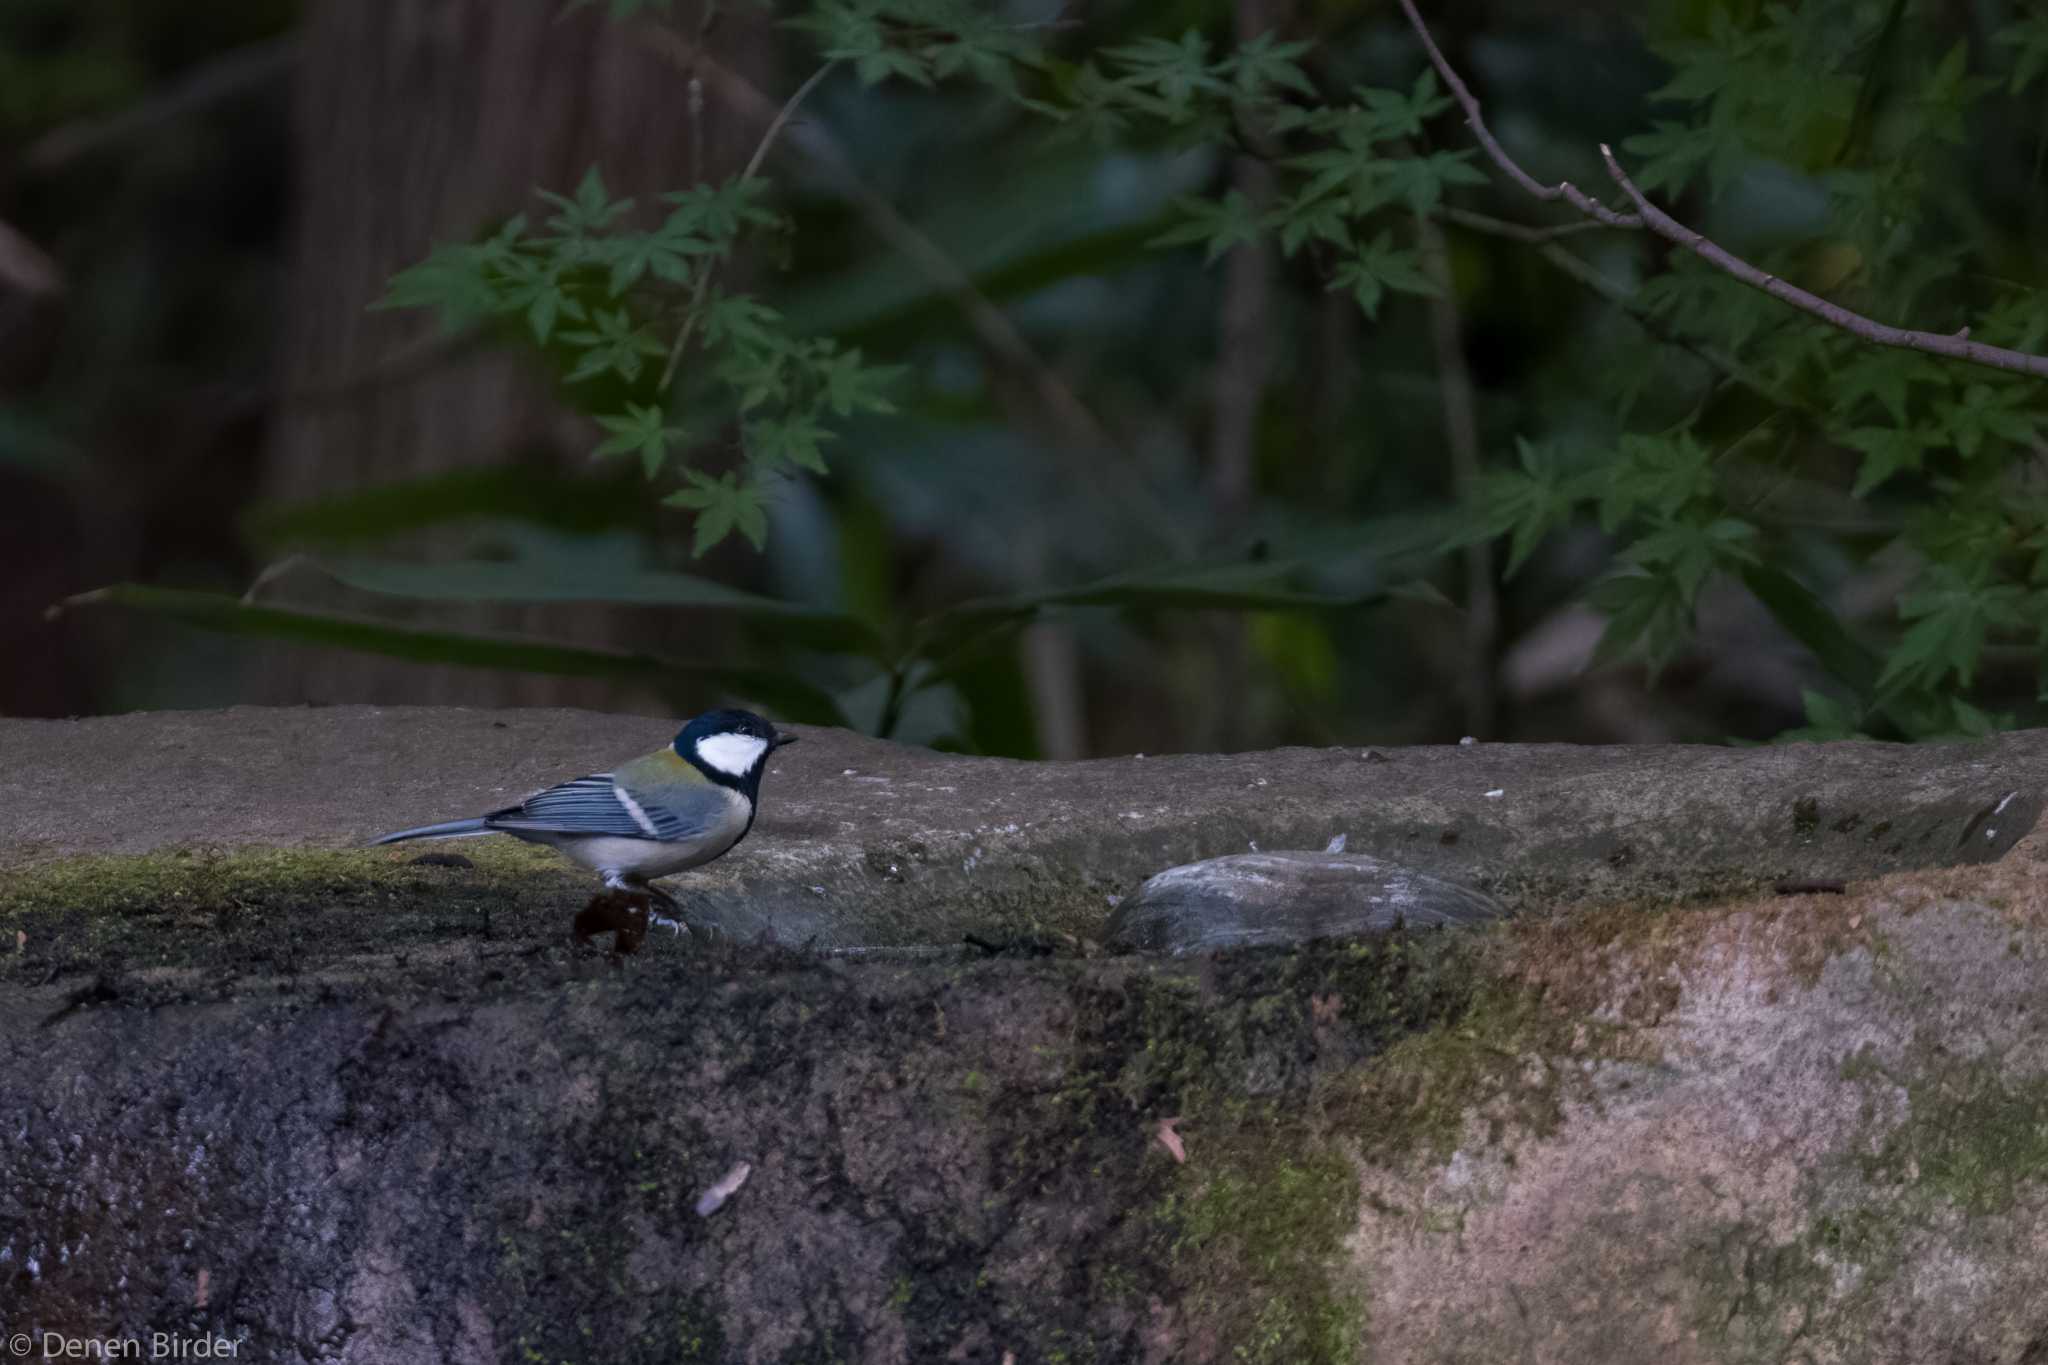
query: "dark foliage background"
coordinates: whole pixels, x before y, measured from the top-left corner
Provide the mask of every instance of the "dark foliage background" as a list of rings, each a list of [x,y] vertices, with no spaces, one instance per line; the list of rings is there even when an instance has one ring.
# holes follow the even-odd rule
[[[549,704],[685,711],[724,697],[943,745],[1021,756],[1480,738],[1604,742],[1864,733],[1920,739],[2036,720],[2048,555],[2036,379],[1869,346],[1712,273],[1644,232],[1529,236],[1577,216],[1532,200],[1480,156],[1396,5],[1177,0],[1071,5],[560,6],[553,0],[243,0],[197,7],[100,0],[14,0],[0,28],[0,713],[46,715],[243,702]],[[2048,26],[2018,5],[1836,0],[1797,7],[1672,0],[1657,5],[1442,3],[1426,19],[1521,165],[1618,203],[1595,149],[1611,141],[1654,199],[1749,261],[1884,320],[2037,350]],[[663,193],[746,182],[777,222],[677,226],[684,255],[612,274],[619,252],[567,261],[567,314],[542,325],[506,262],[473,255],[520,214],[531,262],[567,260],[548,215],[635,201],[594,231],[660,235]],[[1427,111],[1361,152],[1349,184],[1434,167],[1320,236],[1308,189],[1374,90]],[[733,297],[776,309],[771,366],[705,303]],[[1231,57],[1266,33],[1298,46],[1252,100]],[[609,307],[652,339],[633,360],[594,363]],[[750,363],[796,387],[749,409]]]

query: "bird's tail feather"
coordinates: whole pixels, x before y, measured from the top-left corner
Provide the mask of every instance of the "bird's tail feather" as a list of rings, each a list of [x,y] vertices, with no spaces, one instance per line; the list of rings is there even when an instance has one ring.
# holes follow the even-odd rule
[[[422,838],[444,838],[477,836],[492,833],[481,817],[440,823],[391,833],[371,841],[371,846]]]

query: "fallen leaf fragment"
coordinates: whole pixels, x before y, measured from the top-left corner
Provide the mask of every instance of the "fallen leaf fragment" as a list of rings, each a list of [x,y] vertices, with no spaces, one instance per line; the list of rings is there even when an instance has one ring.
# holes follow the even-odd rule
[[[1178,1164],[1185,1164],[1187,1157],[1184,1142],[1175,1130],[1175,1125],[1182,1120],[1177,1117],[1159,1120],[1155,1136],[1158,1142]]]
[[[722,1207],[745,1183],[751,1172],[751,1163],[743,1160],[738,1162],[700,1197],[695,1206],[696,1213],[701,1217],[708,1217]]]

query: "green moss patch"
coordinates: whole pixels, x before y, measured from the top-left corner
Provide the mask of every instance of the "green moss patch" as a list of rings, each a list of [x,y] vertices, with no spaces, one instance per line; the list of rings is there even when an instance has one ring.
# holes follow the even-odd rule
[[[2008,1082],[1996,1057],[1964,1059],[1930,1054],[1910,1069],[1886,1067],[1866,1048],[1844,1061],[1844,1079],[1867,1079],[1902,1088],[1907,1095],[1908,1115],[1857,1161],[1863,1177],[1880,1188],[1920,1190],[1972,1215],[1998,1214],[2011,1209],[2026,1189],[2048,1181],[2048,1076]]]
[[[298,973],[338,959],[401,951],[431,952],[453,941],[565,936],[568,923],[594,890],[594,882],[546,850],[508,840],[471,840],[429,853],[423,850],[180,849],[140,855],[75,858],[0,872],[0,971],[38,982],[70,974],[189,968],[210,979],[247,972]]]

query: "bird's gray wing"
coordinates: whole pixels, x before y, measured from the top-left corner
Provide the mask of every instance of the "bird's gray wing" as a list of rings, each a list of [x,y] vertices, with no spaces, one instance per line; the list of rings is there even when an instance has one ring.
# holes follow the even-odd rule
[[[538,792],[518,804],[487,815],[484,822],[491,828],[567,834],[652,839],[666,842],[686,839],[708,827],[714,813],[708,806],[702,812],[678,811],[666,804],[650,807],[623,797],[610,773],[590,775]]]

